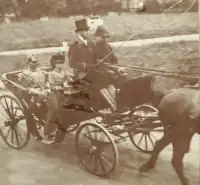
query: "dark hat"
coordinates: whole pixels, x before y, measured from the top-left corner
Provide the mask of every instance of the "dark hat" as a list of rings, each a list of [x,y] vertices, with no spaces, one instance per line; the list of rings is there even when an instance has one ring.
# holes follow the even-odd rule
[[[37,55],[33,54],[29,55],[27,57],[27,62],[30,63],[38,63],[38,59]]]
[[[52,67],[54,68],[56,64],[61,64],[65,63],[65,55],[61,53],[57,53],[51,57],[51,61],[50,62]]]
[[[88,31],[89,30],[89,26],[87,24],[87,20],[85,19],[81,19],[83,20],[79,20],[75,21],[76,28],[75,32],[84,31]]]
[[[100,26],[99,26],[96,31],[94,35],[96,36],[105,37],[110,37],[109,33],[108,32],[104,27]]]

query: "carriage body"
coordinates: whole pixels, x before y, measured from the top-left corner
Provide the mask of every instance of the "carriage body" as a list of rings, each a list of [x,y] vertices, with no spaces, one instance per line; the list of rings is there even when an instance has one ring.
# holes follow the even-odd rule
[[[116,98],[117,106],[119,111],[126,111],[135,106],[150,102],[153,100],[154,93],[152,89],[152,85],[153,77],[151,76],[141,76],[133,79],[129,79],[124,83],[120,83],[117,88]],[[82,84],[76,84],[69,87],[65,92],[65,96],[71,98],[71,103],[76,105],[77,101],[72,101],[80,98],[82,100],[83,104],[87,104],[89,106],[86,108],[91,107],[97,111],[104,109],[110,109],[109,105],[102,95],[90,84],[87,88]],[[29,103],[25,101],[27,97],[31,98],[27,91],[27,88],[22,86],[18,78],[19,74],[23,71],[16,71],[10,72],[3,74],[3,82],[6,90],[12,92],[15,97],[21,102],[23,107],[26,107],[26,109],[29,109]],[[75,116],[76,118],[79,117],[80,120],[76,120],[73,122],[81,122],[93,117],[94,115],[91,114],[91,112],[83,109],[74,111],[74,109],[66,109],[70,113],[66,115],[68,116],[71,114],[70,118],[72,118],[72,111],[75,115],[79,114],[83,116]],[[41,69],[47,72],[50,71],[50,68],[43,68]],[[44,107],[40,110],[44,111]],[[69,76],[71,75],[69,72]],[[72,120],[74,119],[69,119]]]
[[[152,125],[153,121],[157,121],[157,109],[149,105],[144,105],[147,103],[152,103],[154,96],[152,85],[153,80],[153,76],[140,76],[140,77],[129,79],[124,82],[117,85],[117,92],[116,96],[117,108],[117,112],[103,113],[101,110],[109,109],[110,107],[99,91],[94,88],[93,84],[82,83],[74,84],[67,89],[64,94],[65,94],[66,98],[70,98],[70,104],[64,105],[66,112],[64,116],[67,124],[61,125],[57,123],[59,129],[66,132],[71,132],[76,130],[75,140],[78,156],[85,167],[91,172],[96,175],[102,176],[107,175],[114,171],[118,160],[118,154],[116,144],[127,138],[129,138],[138,149],[144,152],[149,152],[153,149],[147,150],[148,149],[138,147],[134,140],[134,135],[139,133],[148,134],[150,130],[160,126],[160,123]],[[16,119],[15,116],[11,116],[13,119],[12,123],[19,119],[24,119],[27,126],[27,140],[21,145],[15,145],[7,141],[7,139],[0,128],[0,134],[4,140],[10,147],[20,149],[26,146],[30,138],[31,129],[34,124],[38,130],[45,124],[45,116],[48,110],[44,102],[38,106],[33,97],[29,95],[27,88],[22,86],[19,81],[18,76],[23,71],[15,71],[3,74],[4,91],[1,95],[0,98],[10,97],[17,105],[16,109],[20,109],[23,115]],[[107,139],[107,141],[99,141],[95,143],[108,145],[108,140],[114,152],[113,156],[115,160],[110,168],[106,171],[96,172],[89,168],[85,163],[80,150],[80,136],[85,127],[92,127],[92,131],[87,131],[86,135],[89,139],[89,133],[94,132],[96,134],[104,135]],[[145,109],[151,113],[153,112],[154,116],[150,115],[150,122],[149,117],[141,116],[134,113],[138,111],[140,112]],[[34,111],[30,108],[30,98],[35,105],[36,104]],[[96,121],[94,124],[87,121],[93,119],[94,117]],[[50,68],[43,68],[41,69],[48,72]],[[94,142],[98,137],[91,139],[89,140]],[[7,109],[12,109],[12,105],[11,107],[7,107]],[[125,132],[127,136],[120,136],[124,134]],[[100,121],[96,119],[99,116]],[[118,140],[113,138],[118,137]],[[17,112],[12,110],[11,112]],[[87,122],[85,124],[81,122]],[[143,126],[141,128],[141,122]],[[90,153],[89,155],[94,155]]]

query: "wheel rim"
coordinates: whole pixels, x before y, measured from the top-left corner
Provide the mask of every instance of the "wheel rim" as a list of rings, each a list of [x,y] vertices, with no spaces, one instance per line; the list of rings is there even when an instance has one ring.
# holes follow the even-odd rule
[[[153,124],[151,121],[149,126],[153,126],[151,127],[143,127],[138,126],[134,131],[129,133],[130,139],[136,148],[140,150],[139,151],[146,153],[151,153],[153,150],[155,146],[156,141],[160,138],[162,137],[162,129],[159,128],[161,127],[157,127],[160,123],[156,122],[158,123],[155,122],[155,128]],[[137,115],[138,116],[137,120],[135,120],[136,125],[143,124],[147,123],[147,126],[149,125],[148,120],[145,119],[146,116],[159,113],[158,112],[157,109],[148,105],[144,105],[140,107],[135,109],[133,113],[133,115]]]
[[[118,153],[115,142],[114,141],[111,137],[109,133],[102,127],[96,124],[86,123],[85,124],[81,126],[77,132],[76,139],[76,143],[78,155],[79,158],[84,167],[92,173],[98,176],[107,176],[114,171],[118,162]]]
[[[16,148],[20,148],[24,147],[27,143],[27,142],[29,135],[28,126],[27,128],[26,120],[23,109],[22,108],[19,103],[15,98],[8,96],[4,96],[0,97],[0,120],[1,120],[0,124],[1,134],[5,142],[11,147]]]
[[[157,135],[155,136],[153,132],[153,130],[151,131],[145,131],[141,133],[134,134],[134,133],[131,134],[133,142],[132,140],[132,142],[136,147],[138,149],[143,152],[147,153],[151,153],[153,150],[155,146],[156,141],[158,140],[158,136]],[[160,135],[159,138],[161,138]]]

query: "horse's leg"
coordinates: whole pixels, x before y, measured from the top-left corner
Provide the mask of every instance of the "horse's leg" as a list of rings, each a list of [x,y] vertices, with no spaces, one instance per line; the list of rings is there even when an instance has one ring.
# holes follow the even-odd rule
[[[156,141],[155,147],[151,155],[151,156],[147,162],[146,162],[142,165],[141,166],[139,170],[141,172],[147,172],[155,167],[156,163],[156,162],[161,151],[169,144],[170,144],[171,140],[171,139],[167,134],[166,132],[163,137],[160,140]]]
[[[185,153],[186,152],[180,151],[174,151],[173,153],[173,157],[171,162],[173,167],[176,172],[176,175],[177,173],[179,179],[180,179],[182,185],[188,185],[188,181],[184,175],[184,171],[183,160]]]
[[[173,134],[173,138],[174,137],[172,141],[173,149],[173,157],[171,162],[173,167],[176,172],[176,173],[182,184],[183,185],[188,185],[188,181],[185,176],[184,174],[184,170],[183,159],[185,154],[189,152],[190,143],[193,135],[194,135],[194,132],[189,132],[191,131],[187,130],[187,133],[181,133],[181,131],[178,135],[179,136],[181,135],[182,137],[177,137],[178,130]],[[180,132],[180,129],[179,130]]]

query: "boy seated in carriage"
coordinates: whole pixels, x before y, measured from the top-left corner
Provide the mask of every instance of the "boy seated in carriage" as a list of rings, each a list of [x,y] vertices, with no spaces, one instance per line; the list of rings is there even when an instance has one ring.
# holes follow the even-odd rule
[[[65,55],[59,52],[57,54],[53,55],[50,62],[52,69],[52,70],[48,75],[48,79],[49,85],[51,92],[48,99],[48,109],[46,123],[44,126],[44,137],[42,141],[41,142],[45,144],[51,144],[55,142],[55,139],[50,138],[49,135],[49,131],[53,122],[55,122],[56,117],[60,124],[64,124],[63,120],[64,116],[62,116],[64,112],[63,103],[64,102],[68,101],[67,97],[64,96],[64,88],[66,84],[67,86],[69,80],[68,76],[64,69],[65,67]],[[64,140],[65,133],[59,130],[57,131],[60,131],[58,135],[61,137],[60,140]]]

